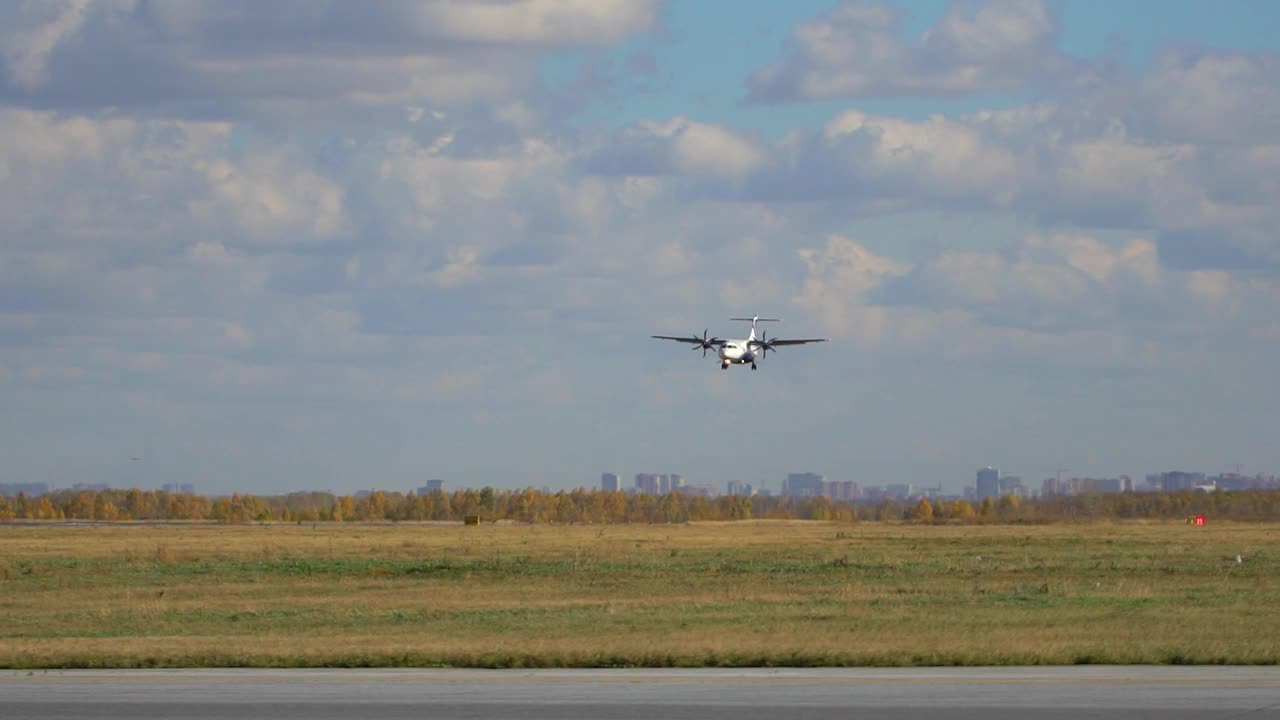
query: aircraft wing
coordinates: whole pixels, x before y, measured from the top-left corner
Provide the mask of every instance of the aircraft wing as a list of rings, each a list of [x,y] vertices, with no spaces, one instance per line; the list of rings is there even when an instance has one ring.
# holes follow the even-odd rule
[[[723,345],[726,341],[716,338],[705,338],[697,336],[685,336],[687,337],[653,335],[651,338],[671,340],[679,342],[697,345],[718,346]]]
[[[811,343],[819,343],[829,341],[825,338],[819,339],[768,339],[767,343],[772,346],[782,346],[799,345]],[[754,344],[763,344],[758,342]]]

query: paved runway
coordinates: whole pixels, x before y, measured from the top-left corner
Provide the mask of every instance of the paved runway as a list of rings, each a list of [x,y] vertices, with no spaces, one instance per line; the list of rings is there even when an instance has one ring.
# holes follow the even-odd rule
[[[1086,666],[1055,668],[584,670],[484,671],[478,670],[229,670],[0,672],[0,716],[6,720],[84,718],[305,718],[309,720],[420,718],[619,719],[700,718],[731,720],[858,717],[999,720],[1018,718],[1280,718],[1280,667],[1132,667]]]

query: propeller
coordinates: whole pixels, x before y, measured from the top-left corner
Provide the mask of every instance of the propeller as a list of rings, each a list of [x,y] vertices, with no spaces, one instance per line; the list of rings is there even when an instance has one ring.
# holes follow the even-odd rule
[[[691,336],[698,344],[691,348],[693,350],[702,349],[702,354],[705,359],[708,349],[715,348],[721,342],[718,337],[712,337],[708,338],[709,329],[704,328],[704,332],[700,339],[695,333]]]
[[[769,350],[774,350],[776,353],[776,348],[767,338],[767,332],[762,331],[760,340],[756,344],[758,345],[762,359],[766,357]]]

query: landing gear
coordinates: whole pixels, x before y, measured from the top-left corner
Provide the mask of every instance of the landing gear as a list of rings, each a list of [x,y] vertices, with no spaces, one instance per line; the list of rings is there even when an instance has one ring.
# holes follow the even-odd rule
[[[755,363],[754,362],[751,364],[751,368],[753,371],[757,370],[757,367]]]
[[[728,363],[726,362],[721,364],[721,370],[726,370],[728,366]]]

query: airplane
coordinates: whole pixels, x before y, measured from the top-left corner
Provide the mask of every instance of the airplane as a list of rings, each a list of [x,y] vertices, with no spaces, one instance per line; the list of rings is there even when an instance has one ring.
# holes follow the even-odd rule
[[[769,339],[763,330],[758,339],[756,334],[757,322],[782,322],[777,318],[762,318],[757,315],[749,318],[739,317],[730,320],[751,322],[751,330],[747,339],[723,339],[716,337],[708,337],[708,330],[704,329],[703,336],[694,335],[686,337],[655,335],[651,338],[669,340],[696,345],[692,350],[702,349],[704,358],[708,349],[715,349],[719,358],[721,370],[725,370],[732,364],[750,364],[752,371],[757,370],[757,360],[765,357],[769,351],[776,351],[778,347],[811,343],[826,342],[827,338],[795,339]]]

